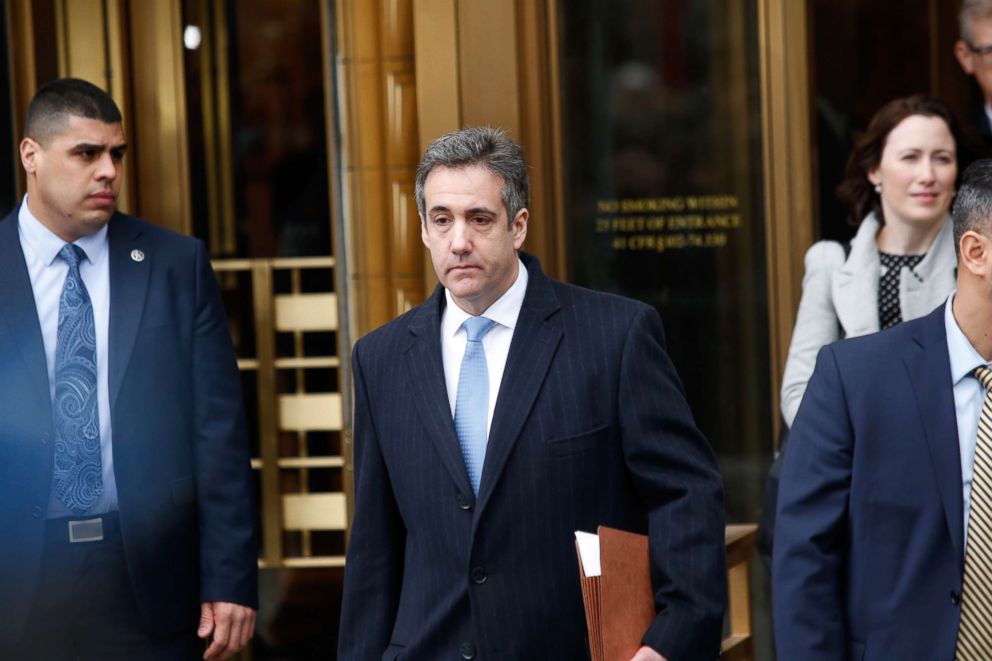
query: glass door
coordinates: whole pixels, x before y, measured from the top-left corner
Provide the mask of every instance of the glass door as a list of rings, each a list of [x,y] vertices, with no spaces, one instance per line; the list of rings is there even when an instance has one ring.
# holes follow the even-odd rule
[[[670,353],[683,380],[695,417],[718,453],[727,488],[726,502],[731,521],[757,520],[762,472],[771,453],[768,309],[762,175],[761,128],[756,2],[673,2],[665,0],[610,3],[592,1],[560,3],[561,58],[563,99],[564,188],[567,258],[571,282],[627,295],[654,305],[662,314]]]
[[[207,242],[224,292],[243,379],[253,446],[261,538],[260,606],[252,659],[328,658],[336,648],[347,522],[345,465],[343,376],[340,354],[349,345],[342,335],[339,292],[341,265],[335,253],[333,209],[340,202],[331,191],[335,157],[336,111],[326,103],[334,90],[330,35],[334,33],[332,3],[315,0],[288,3],[276,0],[183,0],[183,59],[188,139],[192,233]]]
[[[767,226],[758,0],[728,0],[583,0],[557,3],[560,59],[563,227],[568,280],[577,284],[633,297],[657,307],[665,327],[667,349],[681,377],[695,418],[716,452],[724,481],[728,523],[756,522],[760,516],[763,486],[774,448]],[[753,579],[754,649],[758,659],[770,657],[770,618],[763,569],[755,562],[750,571]]]

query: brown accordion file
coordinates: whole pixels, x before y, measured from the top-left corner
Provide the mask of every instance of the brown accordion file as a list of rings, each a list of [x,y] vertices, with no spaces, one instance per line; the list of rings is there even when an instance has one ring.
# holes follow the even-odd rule
[[[655,616],[654,598],[650,580],[648,540],[646,536],[600,526],[598,530],[598,558],[596,558],[596,536],[588,533],[576,533],[576,545],[579,558],[579,572],[589,636],[589,643],[592,661],[629,661],[640,648],[643,636]],[[600,572],[596,575],[597,564]]]

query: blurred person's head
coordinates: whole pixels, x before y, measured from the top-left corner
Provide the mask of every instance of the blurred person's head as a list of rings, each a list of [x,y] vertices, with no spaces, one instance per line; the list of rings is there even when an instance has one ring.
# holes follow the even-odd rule
[[[960,189],[953,206],[953,232],[956,247],[960,250],[962,239],[967,232],[974,232],[992,242],[992,159],[982,159],[974,162],[965,170],[962,176]]]
[[[965,73],[973,76],[981,89],[987,105],[992,105],[992,0],[964,0],[959,15],[959,39],[955,45],[955,55]]]
[[[957,146],[954,121],[950,111],[943,103],[922,94],[891,100],[873,116],[865,132],[857,141],[847,163],[844,177],[838,189],[838,196],[850,207],[849,222],[856,226],[871,212],[875,213],[881,224],[902,224],[915,227],[931,228],[942,221],[946,216],[954,195],[957,172]]]

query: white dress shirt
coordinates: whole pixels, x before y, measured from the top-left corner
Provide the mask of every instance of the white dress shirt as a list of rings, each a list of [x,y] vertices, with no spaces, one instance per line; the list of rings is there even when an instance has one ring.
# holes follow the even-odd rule
[[[961,473],[963,489],[964,540],[967,540],[968,519],[970,510],[970,494],[973,478],[973,464],[976,446],[978,423],[983,406],[985,395],[985,391],[978,380],[972,373],[976,367],[988,365],[960,329],[953,315],[952,304],[955,293],[951,293],[945,306],[945,324],[955,407],[961,463]]]
[[[107,226],[92,234],[74,242],[86,252],[86,259],[80,263],[80,274],[85,285],[93,307],[96,334],[97,398],[100,430],[103,494],[86,514],[100,514],[117,510],[117,493],[113,470],[112,437],[109,399],[108,350],[110,290]],[[30,279],[43,338],[50,391],[53,401],[55,386],[55,358],[60,298],[69,265],[58,256],[65,242],[34,217],[28,207],[28,199],[26,195],[18,212],[18,232]],[[72,515],[53,492],[49,499],[48,518],[56,518]]]
[[[514,329],[524,300],[528,279],[526,268],[518,258],[518,275],[512,286],[481,315],[497,323],[481,339],[486,358],[489,386],[489,395],[487,419],[487,436],[491,428],[494,411]],[[467,343],[467,334],[462,325],[471,315],[459,307],[452,299],[450,292],[445,289],[446,305],[440,322],[442,358],[451,413],[454,416],[460,370]]]

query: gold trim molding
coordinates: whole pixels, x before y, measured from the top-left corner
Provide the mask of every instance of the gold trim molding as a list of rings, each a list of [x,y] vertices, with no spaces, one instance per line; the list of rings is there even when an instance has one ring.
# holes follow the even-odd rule
[[[803,256],[813,237],[811,158],[811,125],[809,96],[807,14],[805,3],[779,0],[759,0],[758,9],[761,85],[761,102],[767,259],[769,298],[769,326],[772,416],[776,430],[779,423],[779,394],[781,379],[801,290],[803,271]]]

